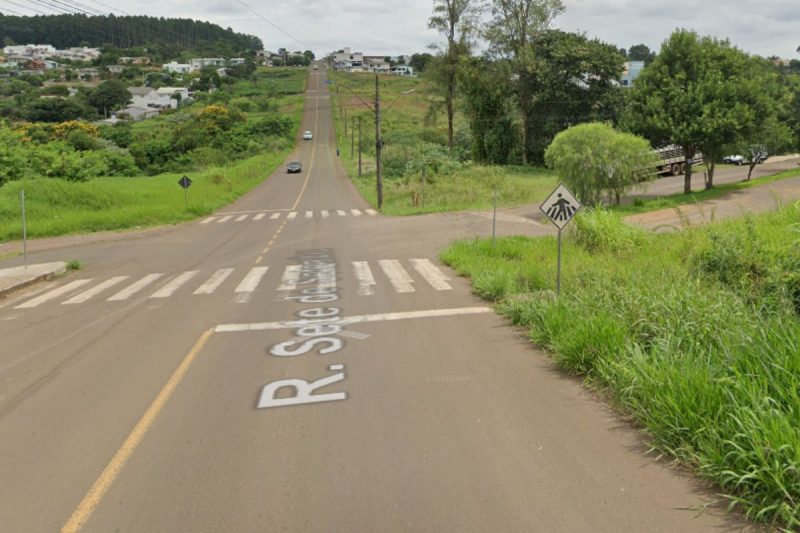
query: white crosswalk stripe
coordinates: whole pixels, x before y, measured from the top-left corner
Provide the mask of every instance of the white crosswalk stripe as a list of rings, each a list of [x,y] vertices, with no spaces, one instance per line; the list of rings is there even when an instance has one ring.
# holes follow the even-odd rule
[[[156,273],[154,274],[150,274],[146,276],[122,290],[108,298],[107,301],[123,301],[128,299],[151,284],[164,275],[161,273]]]
[[[379,213],[373,209],[338,209],[336,210],[321,210],[319,211],[307,210],[303,212],[291,211],[286,211],[286,219],[291,220],[302,218],[307,219],[311,219],[319,217],[325,219],[329,218],[334,213],[341,217],[353,216],[354,217],[360,217],[364,215],[375,216]],[[271,220],[276,220],[282,217],[283,212],[276,212],[272,213],[264,212],[254,214],[251,218],[251,213],[240,213],[224,214],[211,216],[201,221],[200,224],[208,224],[213,222],[224,223],[232,220],[236,222],[242,222],[248,220],[248,218],[252,221],[259,221],[268,217]]]
[[[251,299],[252,295],[259,285],[267,272],[269,267],[266,266],[262,267],[253,267],[235,289],[236,297],[236,301],[239,303],[246,303]]]
[[[115,276],[87,290],[82,292],[71,298],[63,302],[62,305],[67,305],[83,303],[104,291],[124,281],[130,277],[128,276]]]
[[[352,263],[355,275],[359,283],[358,295],[368,296],[374,294],[374,286],[376,283],[370,268],[368,262],[364,261],[353,261]]]
[[[437,291],[447,290],[451,290],[452,288],[448,282],[450,279],[437,267],[428,259],[410,259],[410,261],[416,271]]]
[[[211,294],[233,273],[234,269],[232,268],[226,268],[224,269],[220,269],[213,273],[210,278],[193,293],[196,295],[206,295]]]
[[[313,282],[315,288],[355,288],[359,296],[373,296],[381,291],[387,291],[403,294],[419,292],[425,290],[452,291],[451,279],[433,260],[426,258],[406,259],[390,259],[351,261],[352,270],[340,272],[336,263],[318,265],[317,277]],[[105,299],[109,302],[125,301],[163,279],[167,281],[158,284],[148,298],[162,300],[178,296],[182,292],[193,295],[209,295],[219,291],[235,272],[235,268],[222,268],[210,273],[205,281],[200,280],[201,270],[190,270],[167,277],[162,273],[147,274]],[[94,283],[94,279],[78,279],[21,303],[15,309],[29,309],[48,303],[55,303],[64,298],[60,305],[74,305],[87,302],[131,279],[130,275],[114,276]],[[269,266],[254,266],[247,271],[238,284],[226,290],[232,291],[232,299],[240,303],[250,302],[259,287],[268,280]],[[277,292],[296,291],[308,286],[303,275],[303,265],[286,265],[278,281],[276,274],[271,289]],[[374,275],[377,267],[379,276]]]
[[[413,286],[413,280],[406,271],[398,260],[379,260],[378,262],[381,268],[397,292],[402,293],[416,292]]]
[[[280,291],[291,291],[295,290],[301,273],[302,267],[301,265],[288,265],[285,269],[282,277],[281,284],[277,290]]]
[[[16,306],[15,309],[25,309],[37,307],[42,304],[60,297],[91,282],[92,278],[76,280],[41,295]]]
[[[167,298],[171,296],[181,287],[199,273],[199,271],[187,271],[177,276],[151,295],[150,298],[158,299],[163,298]]]

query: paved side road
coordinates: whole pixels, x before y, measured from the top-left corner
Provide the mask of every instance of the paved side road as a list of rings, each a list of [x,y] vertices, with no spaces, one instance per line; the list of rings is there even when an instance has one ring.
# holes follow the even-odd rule
[[[800,176],[733,192],[722,197],[686,205],[676,208],[668,208],[625,217],[626,222],[654,231],[669,231],[680,229],[687,220],[690,225],[697,225],[719,220],[740,216],[746,213],[763,213],[800,200]]]

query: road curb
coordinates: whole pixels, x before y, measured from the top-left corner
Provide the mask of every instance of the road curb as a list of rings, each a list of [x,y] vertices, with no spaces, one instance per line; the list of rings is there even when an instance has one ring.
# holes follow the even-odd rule
[[[26,274],[16,276],[12,275],[6,276],[3,273],[3,269],[0,269],[0,299],[16,291],[42,281],[48,280],[60,275],[66,274],[67,269],[67,265],[63,262],[49,264],[40,272],[24,275]],[[4,282],[5,277],[13,278],[8,281]],[[36,268],[36,264],[31,268]],[[4,269],[8,271],[14,269]]]

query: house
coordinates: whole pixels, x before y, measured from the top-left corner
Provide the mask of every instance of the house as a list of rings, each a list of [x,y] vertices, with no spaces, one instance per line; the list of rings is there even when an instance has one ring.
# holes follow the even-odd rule
[[[392,71],[389,63],[385,61],[384,57],[380,56],[363,56],[363,66],[365,71],[378,74],[388,74]]]
[[[192,70],[200,70],[206,67],[220,67],[225,66],[225,58],[195,58],[190,60],[190,65],[192,66]]]
[[[120,57],[117,62],[120,64],[145,65],[150,64],[150,58],[145,56],[131,57]]]
[[[124,65],[107,65],[106,68],[107,71],[112,74],[121,74],[127,67]]]
[[[194,70],[190,64],[180,64],[174,61],[169,63],[164,64],[162,68],[168,72],[173,73],[178,73],[183,74],[192,72]]]
[[[398,76],[414,76],[413,67],[406,65],[397,65],[391,68],[391,74]]]
[[[184,87],[162,87],[156,90],[156,95],[162,107],[170,107],[174,109],[178,107],[181,102],[186,102],[191,100],[188,89]]]
[[[98,79],[100,75],[97,68],[78,68],[78,74],[79,78],[88,81]]]
[[[624,87],[631,87],[636,79],[644,68],[645,64],[644,61],[630,61],[625,63],[623,73],[619,83]]]
[[[245,58],[231,58],[229,61],[229,65],[232,66],[242,65],[245,64],[246,60]]]
[[[34,44],[29,44],[27,45],[16,45],[4,47],[3,51],[6,56],[10,55],[15,56],[29,58],[36,58],[56,55],[56,49],[52,45]]]
[[[363,53],[359,52],[351,52],[350,48],[346,47],[340,51],[333,54],[333,65],[335,70],[343,70],[349,72],[353,71],[353,68],[359,68],[363,66],[364,60]]]

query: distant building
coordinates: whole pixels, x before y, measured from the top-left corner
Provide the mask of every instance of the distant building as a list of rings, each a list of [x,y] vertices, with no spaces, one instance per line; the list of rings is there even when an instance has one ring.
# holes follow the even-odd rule
[[[645,66],[644,61],[630,61],[625,63],[622,77],[620,80],[620,85],[627,87],[631,87],[636,79],[644,68]]]
[[[206,67],[220,67],[225,66],[225,58],[194,58],[190,60],[190,65],[192,66],[192,70],[200,70]]]
[[[414,76],[413,67],[406,65],[397,65],[391,68],[391,74],[399,76]]]
[[[43,57],[55,55],[56,49],[52,45],[36,44],[30,44],[26,45],[16,45],[4,47],[3,51],[5,56],[13,56],[31,58]]]
[[[117,62],[120,64],[145,65],[150,64],[150,58],[145,56],[138,56],[136,57],[120,57]]]
[[[112,74],[121,74],[127,67],[124,65],[107,65],[106,68],[107,71]]]
[[[230,66],[235,66],[245,64],[246,60],[245,58],[231,58],[228,62]]]
[[[390,63],[385,60],[383,56],[363,56],[363,67],[364,71],[379,74],[389,74],[391,71]]]
[[[359,52],[351,52],[350,48],[346,47],[340,52],[333,53],[333,65],[334,69],[348,72],[361,71],[364,61],[363,53]]]
[[[174,61],[169,63],[164,64],[162,68],[168,72],[173,73],[181,73],[179,74],[189,73],[193,71],[192,65],[188,64],[180,64]]]

